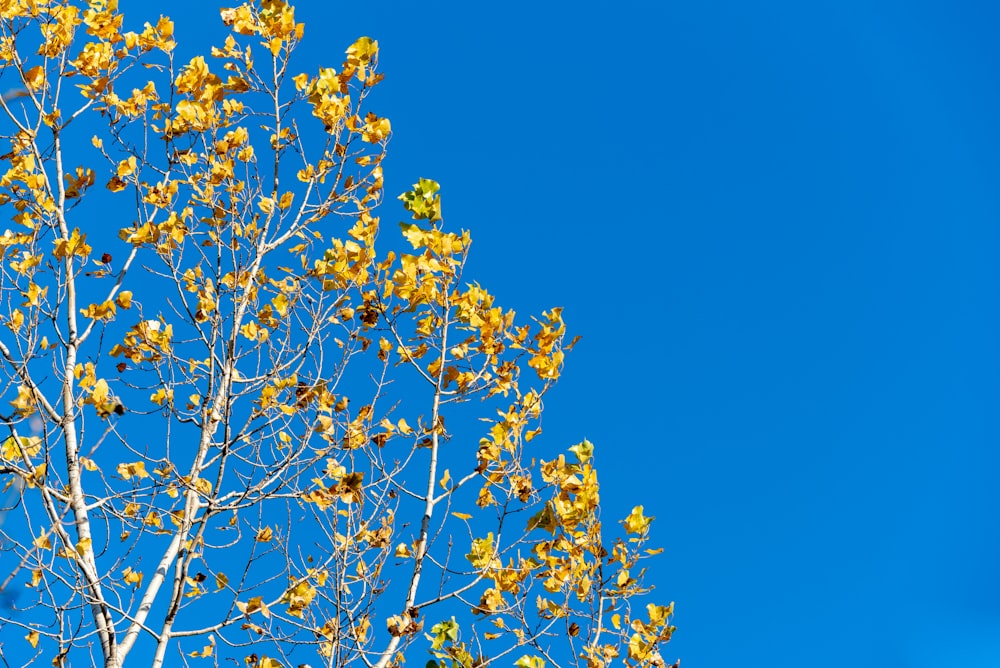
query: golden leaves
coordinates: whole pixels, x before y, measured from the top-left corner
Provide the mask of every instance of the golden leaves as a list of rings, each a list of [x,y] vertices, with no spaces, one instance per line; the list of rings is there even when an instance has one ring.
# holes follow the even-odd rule
[[[643,505],[636,505],[622,523],[628,533],[637,534],[645,534],[649,526],[654,518],[643,516]]]
[[[89,536],[81,539],[75,544],[75,549],[78,555],[85,556],[91,549],[92,544],[92,540]]]
[[[402,637],[410,635],[414,635],[422,629],[423,623],[416,620],[415,615],[411,615],[409,610],[399,615],[392,616],[386,619],[386,624],[387,630],[392,637]]]
[[[115,317],[117,308],[113,301],[106,301],[99,304],[91,304],[84,309],[80,309],[80,314],[90,319],[102,321],[110,321]]]
[[[211,72],[203,56],[195,56],[182,68],[180,73],[175,80],[174,84],[178,93],[191,95],[193,100],[204,103],[221,101],[223,96],[220,78]]]
[[[133,293],[130,291],[121,291],[115,298],[115,304],[119,307],[126,310],[131,308],[132,303],[132,299]]]
[[[311,80],[305,75],[299,75],[295,81],[297,87],[301,86],[306,93],[307,99],[313,108],[312,115],[321,120],[327,132],[332,132],[344,122],[351,103],[351,98],[347,93],[347,87],[344,81],[333,68],[321,68],[317,77]],[[311,169],[307,167],[307,176],[312,177]],[[350,75],[345,73],[346,78],[350,79]]]
[[[117,465],[116,470],[119,475],[125,480],[129,480],[134,477],[139,479],[151,477],[145,469],[145,462],[141,461],[137,462],[127,463],[121,463]]]
[[[145,203],[150,204],[159,209],[168,209],[172,207],[173,201],[178,189],[178,182],[167,180],[151,186],[147,184],[143,184],[145,191],[142,200]],[[176,212],[171,212],[174,217],[176,217]]]
[[[195,658],[207,658],[212,656],[215,650],[215,636],[209,633],[209,644],[204,646],[202,650],[200,651],[195,650],[188,653],[188,656]]]
[[[32,68],[24,73],[24,84],[31,92],[38,92],[44,87],[46,80],[46,73],[44,67],[40,65]]]
[[[346,50],[347,58],[344,65],[345,75],[349,77],[353,75],[360,81],[370,81],[369,72],[377,65],[378,47],[378,42],[366,36],[358,39]]]
[[[26,298],[22,305],[34,308],[38,308],[48,291],[48,286],[43,287],[34,282],[30,282],[26,291],[22,291],[21,294]]]
[[[104,90],[107,79],[101,79],[103,74],[109,70],[115,61],[114,54],[114,48],[110,42],[92,42],[86,44],[74,60],[72,64],[81,75],[101,81],[96,87],[93,83],[79,86],[86,97],[95,97]]]
[[[145,114],[150,103],[154,103],[154,108],[157,108],[158,96],[154,82],[149,81],[140,89],[134,87],[131,94],[127,99],[122,99],[113,92],[107,92],[102,101],[110,108],[129,119],[137,118]],[[89,89],[95,85],[83,87]]]
[[[8,461],[25,461],[38,455],[41,449],[42,442],[40,437],[33,436],[29,437],[19,436],[10,436],[0,444],[0,457]]]
[[[161,387],[150,396],[150,400],[158,406],[170,405],[173,401],[174,390],[171,388],[165,388]]]
[[[116,169],[116,176],[120,179],[131,175],[135,173],[137,166],[137,158],[133,155],[119,162]]]
[[[36,548],[40,549],[51,550],[53,546],[49,536],[50,536],[49,532],[44,532],[33,540],[33,544]]]
[[[237,8],[224,8],[220,9],[220,16],[224,25],[232,27],[233,31],[238,34],[245,35],[254,35],[257,30],[256,20],[249,5],[243,5]]]
[[[565,325],[561,316],[562,308],[554,308],[550,311],[543,312],[542,316],[546,321],[540,321],[540,329],[534,336],[535,343],[531,350],[532,356],[528,363],[530,367],[534,368],[539,378],[546,380],[554,380],[558,378],[563,364],[564,354],[560,346],[562,340],[565,334]]]
[[[473,614],[482,614],[487,615],[495,613],[506,605],[503,596],[502,592],[494,588],[487,588],[481,596],[479,603],[473,610]]]
[[[266,341],[269,337],[269,332],[267,329],[260,327],[257,323],[250,321],[241,327],[240,334],[251,341]]]
[[[38,50],[38,54],[51,58],[58,56],[72,43],[74,27],[80,24],[79,11],[77,7],[66,5],[56,5],[50,8],[50,14],[51,20],[41,24],[43,41]]]
[[[95,174],[93,170],[89,168],[77,167],[73,173],[67,173],[64,177],[66,184],[65,197],[68,199],[77,199],[81,197],[86,189],[93,185],[95,181]]]
[[[118,3],[92,2],[90,8],[84,12],[83,21],[87,27],[86,33],[103,41],[113,43],[118,42],[121,38],[120,32],[123,16],[116,12]]]
[[[148,51],[154,48],[169,54],[175,47],[177,43],[173,40],[174,24],[169,18],[161,16],[155,26],[146,22],[142,33],[136,37],[132,37],[131,33],[125,35],[126,43],[134,39],[141,51]]]
[[[28,417],[36,412],[37,399],[35,393],[27,386],[22,384],[18,386],[16,398],[9,403],[15,410],[18,415],[22,417]]]
[[[317,594],[317,590],[307,579],[303,579],[292,586],[287,590],[281,600],[288,605],[287,612],[291,615],[300,618],[304,618],[304,613]]]
[[[123,378],[98,378],[96,368],[80,365],[76,400],[106,418],[125,411],[113,391],[138,393],[137,419],[179,421],[169,457],[188,449],[180,430],[211,425],[218,386],[231,393],[226,415],[233,434],[214,433],[208,457],[232,456],[236,466],[270,471],[268,457],[295,458],[274,474],[284,500],[308,507],[306,515],[328,523],[336,559],[316,562],[332,570],[328,586],[295,565],[291,579],[228,578],[211,567],[184,582],[184,596],[206,596],[212,581],[243,614],[272,620],[245,627],[268,642],[288,624],[316,629],[320,652],[332,657],[344,640],[365,648],[374,635],[411,636],[421,629],[416,610],[389,617],[385,631],[362,613],[327,621],[312,605],[340,598],[339,588],[386,580],[394,556],[406,570],[435,559],[455,577],[478,578],[463,598],[477,613],[498,620],[501,633],[478,636],[531,642],[530,631],[503,627],[506,612],[551,617],[582,615],[564,625],[569,636],[593,637],[586,611],[614,605],[638,591],[648,521],[640,508],[614,529],[629,533],[607,555],[602,547],[592,446],[586,440],[536,472],[531,454],[539,446],[541,398],[562,369],[565,329],[560,308],[523,323],[484,288],[464,277],[472,236],[443,228],[440,184],[423,178],[400,198],[414,219],[401,227],[406,253],[376,252],[383,151],[392,131],[391,121],[361,108],[369,87],[377,83],[378,42],[363,37],[350,46],[342,68],[318,67],[303,75],[286,69],[286,57],[303,30],[289,4],[275,0],[220,11],[232,32],[211,56],[191,58],[171,80],[157,77],[164,101],[146,76],[160,77],[171,60],[140,58],[145,51],[174,49],[172,22],[164,18],[138,33],[123,33],[114,1],[95,0],[84,18],[91,41],[35,70],[26,59],[32,98],[50,104],[59,62],[67,64],[112,130],[91,142],[104,159],[107,188],[138,198],[136,214],[117,225],[122,244],[90,274],[78,269],[93,256],[79,210],[63,218],[71,225],[62,239],[54,214],[66,201],[53,201],[45,169],[30,132],[18,138],[0,179],[0,203],[11,202],[18,231],[0,235],[0,252],[13,279],[5,325],[21,335],[38,321],[54,271],[81,281],[81,314],[101,324],[132,308],[142,320],[95,327],[94,341],[104,338]],[[120,479],[87,473],[86,484],[112,486],[111,514],[124,525],[114,531],[135,542],[197,524],[234,483],[264,479],[239,472],[224,479],[204,468],[183,477],[156,454],[142,461],[109,464]],[[417,533],[419,523],[382,517],[414,482],[411,468],[397,483],[392,462],[421,465],[440,441],[441,458],[429,483],[438,521],[470,531],[466,570],[447,563],[444,542]],[[393,383],[393,365],[414,367],[448,406],[485,404],[475,472],[460,463],[454,447],[467,443],[464,426],[447,433],[442,419],[413,408]],[[386,396],[349,405],[331,372],[333,355],[386,372]],[[299,526],[266,526],[243,515],[253,496],[233,514],[229,529],[253,552],[285,551]],[[79,17],[48,4],[43,49],[62,54]],[[629,656],[652,657],[644,632],[659,633],[667,614],[661,605],[643,625],[604,631],[624,644],[638,634]],[[436,623],[431,640],[455,665],[472,665],[454,620]],[[181,297],[160,305],[128,269],[153,265],[159,279],[175,280]],[[1,452],[10,467],[35,464],[43,442],[7,439]],[[248,44],[263,43],[285,81],[283,91],[267,91],[273,80],[254,68]],[[79,166],[65,175],[64,194],[74,208],[94,183],[94,170]],[[103,576],[111,587],[142,586],[142,572],[121,565]],[[147,127],[169,140],[166,151],[140,151],[135,140]],[[22,386],[13,405],[21,416],[36,412],[34,392]],[[314,143],[317,128],[297,130],[313,114],[332,135]],[[274,105],[260,105],[274,92],[283,118],[258,121]],[[116,275],[110,290],[85,283],[99,272]],[[594,668],[614,651],[595,647],[587,662]],[[195,657],[215,656],[212,644],[183,648]],[[273,157],[281,188],[261,177]],[[532,518],[522,537],[509,512]],[[523,656],[517,668],[543,668],[539,657]],[[202,560],[205,551],[191,538],[183,548]],[[100,350],[81,348],[78,360],[100,359]],[[270,667],[278,662],[253,656],[246,664]],[[61,476],[35,478],[57,491]],[[70,555],[93,546],[60,544]],[[16,47],[0,40],[0,57]],[[495,509],[473,516],[473,505]],[[482,523],[503,520],[503,531]],[[275,603],[287,614],[269,615]]]
[[[165,354],[169,354],[172,348],[173,327],[169,325],[162,326],[160,320],[142,320],[132,327],[125,335],[122,343],[113,345],[109,353],[114,357],[124,356],[135,363],[145,362],[159,362]]]
[[[270,611],[268,607],[260,596],[250,598],[247,602],[236,601],[236,605],[240,612],[246,616],[249,616],[255,612],[259,612],[266,618],[270,618]]]
[[[391,125],[388,118],[380,118],[370,112],[366,117],[364,126],[361,129],[363,141],[370,143],[378,143],[386,140],[391,131]]]
[[[258,8],[251,5],[245,5],[235,8],[224,8],[220,10],[220,16],[224,24],[231,27],[235,33],[243,35],[259,35],[263,38],[262,43],[276,58],[280,53],[282,48],[302,38],[305,26],[301,23],[296,23],[294,19],[294,7],[280,0],[269,0]]]
[[[666,606],[660,606],[653,604],[647,605],[648,623],[638,619],[632,620],[630,626],[634,632],[630,637],[628,643],[628,658],[640,665],[664,665],[659,655],[658,646],[669,641],[675,628],[669,624],[669,620],[673,613],[673,604]]]
[[[65,259],[69,257],[77,257],[86,258],[90,253],[92,249],[86,242],[86,234],[81,233],[79,228],[74,228],[71,233],[69,238],[60,238],[55,240],[55,247],[53,253],[54,257],[61,259]]]

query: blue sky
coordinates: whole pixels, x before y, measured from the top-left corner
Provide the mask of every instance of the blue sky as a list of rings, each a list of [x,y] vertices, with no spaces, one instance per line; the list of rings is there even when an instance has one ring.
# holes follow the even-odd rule
[[[655,534],[666,550],[653,576],[660,596],[677,600],[675,652],[687,666],[866,667],[995,666],[1000,660],[1000,541],[997,534],[998,272],[1000,195],[997,7],[982,2],[511,3],[383,3],[360,12],[300,2],[298,17],[308,23],[306,51],[367,34],[379,40],[386,82],[374,105],[393,119],[394,137],[386,165],[388,191],[402,191],[420,175],[442,182],[448,224],[473,230],[475,276],[524,313],[561,303],[573,331],[584,336],[547,408],[545,427],[549,446],[589,437],[598,447],[609,516],[640,501],[659,519]]]
[[[441,182],[448,226],[471,229],[475,244],[469,273],[523,315],[562,305],[572,333],[584,336],[546,407],[544,446],[550,453],[587,438],[596,443],[609,522],[642,502],[665,551],[651,574],[659,599],[676,600],[678,631],[667,655],[689,666],[862,667],[994,666],[1000,664],[1000,557],[997,441],[1000,217],[1000,49],[994,36],[1000,9],[977,2],[777,2],[617,3],[438,2],[349,5],[310,0],[298,4],[298,19],[307,23],[301,68],[340,63],[343,49],[361,34],[379,40],[385,81],[369,108],[392,119],[394,134],[386,167],[386,192],[400,193],[421,176]],[[182,49],[199,50],[222,35],[215,6],[183,0],[162,8],[175,19]],[[387,224],[404,214],[392,203],[384,214]]]

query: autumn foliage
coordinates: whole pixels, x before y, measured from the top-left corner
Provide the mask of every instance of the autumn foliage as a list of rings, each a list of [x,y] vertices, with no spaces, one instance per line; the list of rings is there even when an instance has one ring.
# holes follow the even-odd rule
[[[400,666],[405,662],[450,668],[485,666],[661,666],[673,608],[647,601],[642,561],[658,552],[647,545],[651,520],[639,505],[620,522],[602,523],[594,447],[586,440],[559,454],[540,449],[542,401],[560,375],[568,345],[560,308],[521,319],[465,274],[471,234],[444,228],[438,183],[423,178],[399,198],[413,220],[376,250],[389,120],[367,109],[366,96],[380,83],[378,42],[363,36],[347,48],[342,63],[300,69],[292,54],[306,32],[289,5],[276,0],[222,10],[218,46],[183,58],[172,21],[163,17],[131,30],[113,0],[75,2],[0,0],[0,142],[0,202],[9,222],[0,239],[0,355],[6,412],[0,442],[0,483],[5,491],[2,630],[1,652],[8,664],[97,665]]]

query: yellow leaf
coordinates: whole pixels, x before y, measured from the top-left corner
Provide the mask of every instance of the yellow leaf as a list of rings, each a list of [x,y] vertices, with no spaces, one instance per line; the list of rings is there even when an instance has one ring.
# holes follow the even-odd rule
[[[273,530],[269,527],[265,527],[257,532],[255,539],[256,542],[270,542],[273,537]]]
[[[22,459],[22,454],[28,457],[33,457],[39,453],[41,449],[41,438],[20,436],[16,437],[12,436],[6,439],[0,447],[0,455],[4,459],[11,461],[17,461]],[[19,389],[19,394],[21,389],[27,389],[22,386]],[[16,406],[18,405],[14,402],[10,402]]]
[[[150,400],[154,403],[161,406],[168,403],[172,402],[173,398],[173,389],[165,389],[161,387],[154,393],[150,396]]]
[[[62,259],[73,256],[85,257],[90,254],[92,249],[86,242],[86,234],[82,234],[78,228],[74,228],[69,238],[60,238],[55,241],[55,249],[52,254],[58,258]]]
[[[134,174],[137,164],[135,156],[130,156],[125,160],[120,161],[117,166],[116,173],[119,179]]]
[[[212,490],[212,483],[208,480],[204,478],[196,478],[193,482],[193,488],[200,493],[205,496],[211,495]]]
[[[223,589],[227,586],[229,580],[226,575],[222,573],[218,573],[215,577],[217,591]]]
[[[87,538],[80,539],[76,545],[76,551],[80,556],[84,556],[90,549],[92,542],[91,538],[87,537]]]
[[[443,489],[447,489],[448,483],[451,481],[450,472],[447,468],[438,484]]]
[[[256,323],[251,321],[241,327],[240,332],[243,336],[252,341],[256,341],[260,335],[261,331]]]
[[[622,522],[627,532],[630,533],[641,534],[645,532],[654,518],[643,516],[643,506],[639,505],[634,507],[629,516]]]
[[[8,326],[14,333],[18,333],[24,322],[24,315],[20,310],[14,309],[8,322]]]
[[[52,545],[51,541],[47,532],[34,539],[33,544],[36,548],[41,549],[52,549]]]
[[[143,574],[140,572],[134,571],[131,567],[127,567],[123,573],[123,581],[127,584],[138,586],[142,584]]]
[[[25,636],[25,639],[30,643],[33,648],[37,647],[39,640],[39,633],[33,629],[30,633]]]
[[[39,65],[32,68],[24,73],[24,80],[27,87],[32,91],[36,91],[42,88],[45,83],[45,71],[43,66]]]
[[[26,301],[22,305],[36,307],[40,306],[40,300],[45,297],[48,288],[46,287],[42,288],[33,282],[29,284],[27,292],[21,292],[26,297]]]
[[[472,518],[472,515],[470,514],[459,512],[452,512],[451,514],[457,518],[463,520],[467,520]]]
[[[80,312],[83,316],[96,320],[108,321],[114,318],[116,311],[116,307],[114,303],[110,301],[106,301],[100,304],[91,304],[85,309],[81,309]]]
[[[270,613],[261,596],[251,598],[246,604],[237,602],[237,606],[244,614],[248,615],[259,610],[265,618],[270,618]]]
[[[116,297],[115,301],[118,306],[123,309],[129,309],[131,306],[133,293],[130,291],[122,291]]]
[[[123,479],[128,480],[133,477],[144,478],[149,477],[149,475],[145,469],[145,463],[140,461],[141,462],[127,463],[122,463],[117,466],[116,470]]]
[[[204,646],[202,651],[193,651],[189,653],[189,656],[196,658],[206,658],[212,656],[214,649],[214,644]]]

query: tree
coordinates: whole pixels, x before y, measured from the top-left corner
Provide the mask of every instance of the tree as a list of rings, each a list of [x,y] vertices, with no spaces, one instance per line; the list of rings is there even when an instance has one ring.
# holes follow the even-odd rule
[[[536,452],[543,398],[560,374],[567,345],[560,308],[523,322],[463,274],[472,238],[443,227],[438,183],[423,178],[400,198],[413,221],[402,225],[398,251],[376,252],[389,120],[365,110],[366,96],[380,81],[377,42],[363,36],[348,47],[341,66],[293,70],[293,54],[305,31],[289,4],[275,0],[220,11],[227,33],[208,56],[181,57],[167,17],[130,32],[115,1],[12,0],[0,4],[3,140],[0,199],[12,222],[0,238],[0,355],[9,410],[0,442],[0,478],[9,501],[2,530],[8,604],[1,612],[4,662],[121,666],[229,662],[263,668],[303,663],[389,667],[408,659],[446,668],[469,668],[495,661],[531,668],[548,664],[662,666],[660,647],[670,639],[672,606],[639,603],[650,522],[639,505],[619,524],[602,527],[593,446],[585,441],[546,459]]]

